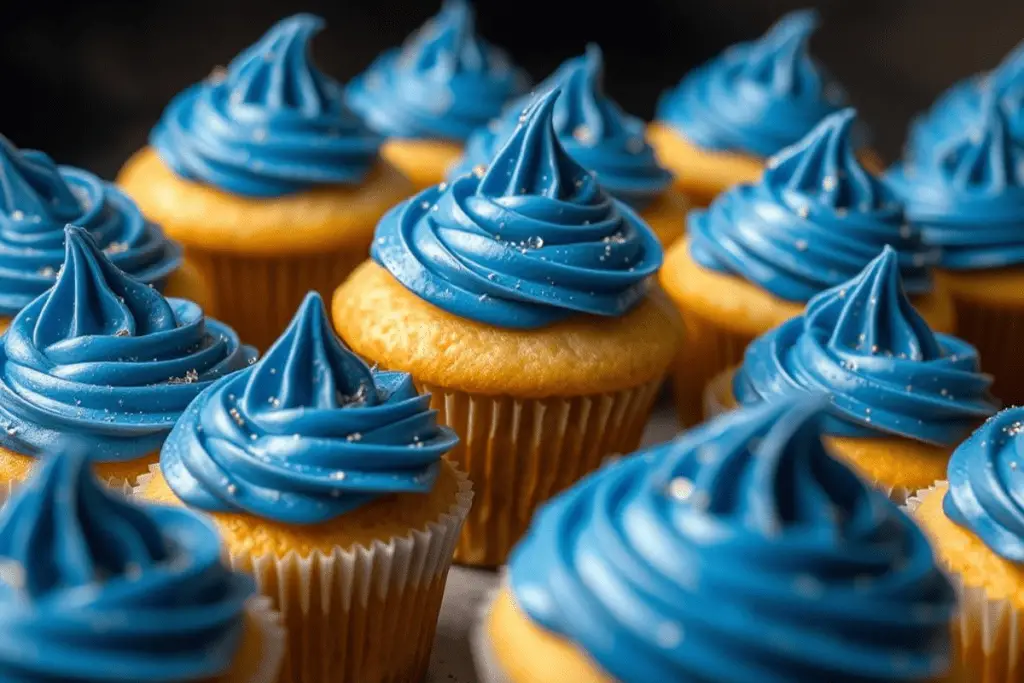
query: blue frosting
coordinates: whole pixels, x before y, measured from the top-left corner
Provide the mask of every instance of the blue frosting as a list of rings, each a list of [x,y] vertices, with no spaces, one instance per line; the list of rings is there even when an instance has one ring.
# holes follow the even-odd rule
[[[474,11],[465,0],[446,0],[440,12],[409,38],[402,48],[385,52],[362,75],[352,80],[346,90],[348,104],[360,114],[371,128],[388,137],[423,139],[435,138],[461,142],[468,138],[471,132],[498,116],[509,100],[527,91],[529,80],[525,73],[514,66],[504,52],[488,44],[476,35]]]
[[[1020,437],[1024,429],[1024,407],[1013,407],[999,413],[990,419],[953,453],[948,468],[949,489],[943,500],[943,510],[950,519],[974,533],[996,554],[1013,563],[1024,564],[1024,440]]]
[[[278,23],[259,41],[236,57],[225,70],[182,92],[170,104],[149,139],[165,163],[183,178],[212,186],[234,194],[258,197],[273,197],[298,192],[323,184],[355,184],[361,182],[376,163],[382,139],[369,131],[345,105],[342,87],[314,66],[309,51],[310,38],[324,26],[321,18],[301,13]]]
[[[585,55],[568,60],[534,92],[545,93],[558,86],[562,92],[555,105],[552,118],[555,131],[562,146],[580,165],[594,174],[605,191],[635,208],[642,209],[671,186],[672,175],[658,164],[652,148],[645,140],[645,123],[625,113],[603,93],[603,58],[597,45],[589,45]],[[524,110],[532,101],[532,97],[517,108],[512,108],[500,119],[476,131],[469,139],[463,159],[452,171],[450,179],[487,167],[506,140],[514,134]]]
[[[454,432],[437,424],[436,411],[429,408],[430,394],[418,394],[409,374],[372,370],[336,338],[319,294],[309,293],[286,332],[257,364],[212,386],[197,399],[174,428],[161,453],[161,469],[172,490],[190,506],[208,511],[243,512],[284,523],[307,524],[330,520],[388,493],[431,491],[435,482],[441,457],[458,443]]]
[[[657,108],[657,119],[679,131],[694,144],[708,149],[738,152],[763,157],[768,157],[797,142],[823,118],[839,109],[846,99],[843,92],[808,54],[808,41],[818,22],[817,14],[809,9],[789,13],[758,41],[733,46],[720,56],[688,74],[677,87],[664,94]]]
[[[114,186],[83,170],[67,166],[59,167],[43,152],[20,150],[0,135],[0,315],[11,317],[52,285],[64,257],[64,227],[69,222],[84,227],[118,267],[144,282],[162,289],[167,278],[182,262],[181,247],[166,238],[160,227],[146,220],[135,204]]]
[[[621,683],[664,681],[735,681],[767,683],[853,683],[936,680],[948,668],[948,623],[955,610],[955,595],[936,564],[925,536],[897,507],[826,453],[819,420],[823,402],[805,397],[738,411],[704,425],[675,440],[601,469],[552,501],[535,516],[530,532],[510,556],[509,581],[516,602],[535,623],[581,647],[600,668]]]
[[[662,264],[663,251],[656,237],[631,209],[609,197],[591,174],[580,167],[563,149],[552,126],[552,113],[559,91],[555,90],[536,100],[483,175],[470,174],[422,192],[392,209],[379,223],[371,255],[402,284],[423,299],[458,316],[505,328],[538,328],[580,313],[620,317],[646,297],[647,280]]]
[[[218,532],[199,516],[181,508],[141,507],[100,485],[90,471],[88,452],[76,448],[47,456],[30,479],[5,506],[0,522],[0,677],[6,683],[165,683],[212,679],[230,669],[243,635],[245,603],[255,590],[252,580],[223,566]]]
[[[951,136],[928,155],[913,159],[905,165],[895,167],[886,175],[890,184],[905,203],[908,218],[921,227],[923,239],[941,250],[940,266],[953,270],[989,269],[1024,265],[1024,138],[1015,140],[1009,132],[1006,111],[996,96],[990,94],[983,106],[983,115],[972,123],[962,123]]]
[[[214,380],[248,365],[255,357],[254,349],[241,345],[236,334],[224,324],[205,318],[200,308],[190,301],[164,298],[158,291],[124,274],[108,260],[85,230],[69,226],[65,235],[66,256],[54,287],[24,308],[13,320],[0,348],[0,446],[32,456],[68,433],[89,441],[98,461],[126,461],[156,452],[176,420],[192,400]]]
[[[837,286],[856,276],[888,244],[901,251],[900,271],[906,288],[913,295],[928,293],[932,287],[931,266],[936,259],[935,251],[923,245],[918,231],[905,221],[902,208],[886,185],[859,164],[850,141],[855,112],[848,109],[826,118],[798,144],[788,148],[771,160],[759,184],[739,185],[718,196],[708,209],[689,214],[690,253],[700,266],[744,279],[782,299],[802,303],[827,288]]]

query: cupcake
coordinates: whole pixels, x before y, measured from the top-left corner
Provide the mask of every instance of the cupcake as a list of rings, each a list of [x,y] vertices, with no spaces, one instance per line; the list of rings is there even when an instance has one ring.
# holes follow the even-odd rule
[[[929,152],[917,152],[887,174],[892,186],[905,202],[907,217],[921,227],[923,239],[941,250],[937,276],[955,303],[959,333],[979,349],[985,370],[996,377],[995,393],[1007,404],[1024,403],[1024,357],[1015,341],[1024,331],[1024,137],[1013,139],[1001,98],[995,92],[985,100],[984,113],[960,125],[948,138]]]
[[[682,194],[672,187],[672,175],[659,165],[652,149],[644,139],[644,122],[622,111],[603,91],[603,59],[599,47],[588,45],[585,55],[570,59],[535,90],[543,94],[557,86],[563,91],[555,105],[553,121],[559,141],[572,158],[595,175],[604,190],[614,198],[624,202],[639,213],[666,247],[683,233],[688,203]],[[534,96],[528,96],[511,107],[502,118],[476,131],[469,139],[464,156],[448,176],[450,180],[469,172],[482,174],[501,146],[514,132],[525,109]]]
[[[991,377],[981,373],[977,351],[967,343],[950,335],[936,334],[910,303],[900,281],[897,253],[888,247],[856,279],[812,298],[803,315],[791,319],[750,343],[741,366],[725,371],[707,387],[708,413],[716,413],[736,406],[778,401],[796,394],[827,392],[831,397],[830,415],[824,422],[833,452],[898,502],[946,475],[946,465],[953,449],[984,420],[995,412],[998,406],[989,393]]]
[[[768,158],[803,139],[823,118],[838,111],[847,100],[842,90],[808,53],[808,41],[819,20],[812,10],[800,10],[785,16],[759,40],[734,46],[686,76],[677,86],[664,94],[658,104],[655,121],[648,129],[648,136],[662,163],[675,174],[677,186],[701,205],[707,205],[716,195],[735,184],[757,182]],[[874,153],[864,152],[865,159],[880,169]]]
[[[899,249],[902,283],[925,318],[937,331],[952,332],[954,317],[950,297],[933,285],[931,267],[937,255],[923,244],[917,230],[905,221],[903,209],[886,186],[857,161],[850,138],[856,114],[848,109],[826,118],[805,139],[772,158],[759,183],[739,185],[718,197],[708,209],[690,213],[687,237],[668,252],[659,280],[682,314],[689,334],[676,363],[674,382],[680,417],[686,426],[700,421],[702,389],[713,376],[741,361],[748,342],[800,313],[813,295],[854,278],[887,244]]]
[[[419,190],[441,182],[448,170],[460,157],[465,142],[473,131],[497,117],[510,100],[527,92],[529,80],[525,73],[513,65],[505,53],[476,36],[474,12],[466,0],[445,0],[441,11],[410,37],[402,47],[385,52],[360,76],[352,80],[346,89],[347,103],[375,131],[389,139],[383,149],[383,156],[406,175]]]
[[[334,336],[319,294],[308,295],[287,330],[258,364],[214,384],[196,399],[165,442],[158,467],[140,483],[135,495],[147,500],[181,504],[209,513],[222,533],[232,566],[255,576],[259,590],[282,612],[289,638],[280,683],[379,683],[424,680],[455,540],[472,498],[468,480],[441,457],[458,442],[453,432],[438,425],[428,395],[418,394],[408,374],[371,370]]]
[[[669,443],[608,465],[540,510],[527,536],[511,555],[506,582],[490,606],[477,635],[476,653],[487,683],[641,683],[677,681],[792,683],[919,683],[944,681],[949,665],[949,621],[955,609],[954,592],[937,565],[925,536],[897,507],[830,456],[822,438],[822,401],[807,398],[777,402],[729,414]]]
[[[136,205],[120,190],[87,171],[67,166],[59,167],[43,152],[19,149],[0,134],[0,332],[4,331],[17,313],[53,285],[64,258],[64,227],[70,222],[85,229],[120,269],[170,295],[191,299],[204,306],[210,305],[211,293],[200,273],[183,260],[180,246],[167,239],[160,227],[144,218]]]
[[[52,288],[23,308],[14,318],[0,342],[0,485],[26,479],[37,456],[64,436],[72,435],[87,443],[98,475],[116,486],[131,484],[155,462],[164,439],[189,403],[214,380],[247,366],[255,359],[255,350],[240,344],[237,335],[225,324],[205,317],[201,308],[191,301],[165,298],[154,288],[123,273],[107,257],[84,229],[69,226],[64,233],[65,256]]]
[[[10,682],[111,683],[275,683],[280,668],[284,634],[267,600],[255,597],[252,579],[227,568],[221,558],[220,541],[214,528],[199,516],[178,508],[139,506],[99,484],[87,466],[92,449],[80,443],[48,454],[35,470],[30,481],[11,496],[9,488],[2,488],[4,504],[0,525],[0,679]]]
[[[185,245],[186,255],[214,284],[217,308],[246,341],[265,349],[281,332],[308,290],[331,291],[367,254],[375,224],[383,213],[412,190],[402,175],[379,158],[380,137],[368,131],[343,102],[342,88],[313,65],[309,52],[310,39],[324,25],[318,17],[301,14],[279,22],[265,36],[208,79],[184,91],[171,102],[150,138],[150,145],[136,154],[122,170],[118,181],[148,217],[162,224],[170,236]]]
[[[678,321],[661,299],[648,296],[648,279],[660,265],[663,252],[654,234],[631,209],[606,195],[595,179],[563,150],[551,125],[558,89],[540,97],[482,175],[470,174],[418,194],[392,210],[379,224],[371,261],[363,265],[336,291],[332,309],[337,330],[355,352],[382,367],[407,371],[431,394],[442,421],[456,430],[462,441],[448,456],[466,470],[477,488],[477,497],[455,555],[458,562],[486,566],[501,565],[539,504],[599,465],[607,455],[635,450],[666,370],[679,343]]]
[[[1024,679],[1024,655],[1020,646],[1024,639],[1024,463],[1021,434],[1024,423],[1024,408],[1015,407],[996,414],[955,451],[949,464],[948,481],[939,482],[907,502],[913,517],[933,540],[939,561],[950,574],[960,596],[960,610],[952,626],[955,680],[989,683],[1016,683]]]

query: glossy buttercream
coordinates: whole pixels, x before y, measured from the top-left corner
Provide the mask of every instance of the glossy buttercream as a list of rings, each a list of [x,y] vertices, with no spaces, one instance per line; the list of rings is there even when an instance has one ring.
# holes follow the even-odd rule
[[[90,443],[95,460],[106,462],[130,460],[156,452],[185,407],[212,381],[247,365],[255,358],[255,350],[240,344],[236,334],[224,324],[205,318],[200,308],[190,301],[164,298],[157,290],[126,275],[108,260],[85,230],[68,226],[65,237],[66,256],[53,288],[21,310],[2,339],[0,362],[0,447],[32,456],[65,435],[76,435]]]
[[[306,524],[330,520],[388,493],[431,491],[442,456],[456,445],[458,439],[450,429],[439,426],[428,394],[418,394],[409,374],[372,370],[336,338],[319,294],[309,293],[287,330],[255,366],[215,384],[197,399],[176,426],[161,452],[161,470],[172,490],[190,506],[210,511],[241,512],[285,523]]]
[[[808,41],[818,22],[817,14],[809,9],[787,14],[758,41],[735,45],[713,60],[691,72],[674,88],[663,95],[657,109],[657,119],[678,131],[694,144],[707,149],[736,152],[762,157],[768,157],[797,142],[823,118],[839,109],[845,101],[845,95],[808,53]]]
[[[925,537],[903,513],[824,450],[820,422],[822,401],[804,398],[740,410],[696,429],[676,440],[605,467],[554,500],[535,517],[531,531],[511,556],[508,579],[516,602],[535,623],[578,646],[613,679],[625,683],[660,681],[755,681],[770,683],[930,681],[946,670],[949,649],[948,622],[955,608],[954,593],[937,567]]]
[[[43,152],[19,149],[0,135],[0,316],[11,317],[52,285],[64,258],[64,226],[70,222],[87,230],[116,265],[138,279],[162,289],[167,277],[182,263],[181,247],[167,239],[159,227],[145,219],[136,205],[113,185],[84,170],[66,166],[59,167]]]
[[[562,94],[555,103],[552,118],[555,131],[562,146],[582,167],[594,173],[602,187],[614,197],[639,210],[663,193],[671,185],[672,175],[659,165],[652,149],[645,139],[645,123],[627,114],[613,101],[605,95],[603,87],[603,57],[597,45],[589,45],[585,54],[565,63],[534,92],[542,94],[560,86]],[[524,110],[533,97],[505,113],[501,118],[474,132],[467,143],[464,158],[450,173],[450,179],[487,167],[506,140],[514,134]]]
[[[855,277],[888,244],[900,251],[900,269],[904,285],[911,294],[924,294],[932,289],[931,267],[938,256],[922,243],[920,233],[904,219],[903,209],[887,186],[863,167],[857,159],[851,138],[856,113],[848,108],[825,119],[800,142],[772,158],[759,183],[738,185],[716,198],[708,209],[691,213],[688,227],[692,257],[703,267],[739,277],[786,301],[805,302],[820,292]]]
[[[149,140],[164,162],[181,177],[239,195],[259,197],[282,196],[322,185],[359,183],[377,162],[381,138],[368,130],[345,105],[341,86],[319,70],[310,56],[310,40],[324,26],[321,18],[301,13],[278,23],[255,44],[238,55],[227,68],[179,94],[167,108]]]
[[[446,0],[440,12],[409,38],[402,48],[385,52],[360,76],[352,80],[346,90],[348,104],[360,114],[372,129],[388,137],[420,139],[441,139],[462,142],[475,130],[497,116],[509,101],[527,91],[529,80],[524,73],[513,65],[506,54],[476,36],[474,11],[465,0]]]
[[[955,446],[998,407],[989,393],[991,377],[981,373],[977,351],[966,342],[952,336],[936,334],[912,306],[901,285],[896,253],[888,247],[852,281],[812,298],[804,314],[785,323],[752,342],[734,378],[734,395],[741,404],[772,402],[794,394],[824,392],[831,394],[831,418],[825,423],[831,433],[865,437],[895,435],[945,446]]]
[[[217,532],[198,516],[181,508],[141,507],[104,488],[91,474],[86,450],[48,454],[29,481],[9,500],[0,518],[0,678],[9,683],[115,683],[172,683],[211,679],[230,669],[243,634],[245,602],[255,592],[252,580],[223,566]]]
[[[537,99],[483,175],[470,174],[428,189],[392,209],[379,223],[371,252],[374,259],[415,295],[456,315],[499,327],[538,328],[580,313],[604,316],[622,316],[645,297],[648,277],[662,264],[663,252],[654,234],[630,208],[606,195],[594,177],[571,158],[558,141],[551,121],[558,89]]]

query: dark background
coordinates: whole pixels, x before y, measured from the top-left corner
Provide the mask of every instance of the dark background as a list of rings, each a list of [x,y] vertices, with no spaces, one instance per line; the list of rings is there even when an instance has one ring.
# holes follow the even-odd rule
[[[0,130],[20,146],[42,148],[61,162],[85,166],[110,178],[128,155],[145,142],[148,131],[170,96],[229,60],[279,18],[300,10],[325,16],[329,27],[316,40],[315,51],[323,70],[344,81],[365,67],[380,50],[397,44],[437,9],[438,1],[338,0],[113,0],[98,1],[0,0]],[[538,80],[593,39],[605,49],[609,92],[629,111],[649,118],[659,91],[732,42],[756,37],[784,11],[813,4],[821,10],[823,25],[812,43],[813,52],[845,85],[867,121],[874,127],[876,143],[890,159],[899,151],[907,121],[954,80],[993,66],[1024,36],[1024,0],[827,0],[801,3],[782,0],[500,0],[476,0],[479,32],[505,49]]]

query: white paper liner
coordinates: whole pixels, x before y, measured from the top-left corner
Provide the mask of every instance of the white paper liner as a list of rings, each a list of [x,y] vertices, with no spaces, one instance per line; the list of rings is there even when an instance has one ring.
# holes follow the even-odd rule
[[[461,527],[472,504],[474,492],[467,475],[455,469],[458,482],[457,498],[439,519],[387,543],[376,542],[369,548],[359,545],[347,550],[337,547],[330,555],[316,551],[304,557],[291,550],[285,556],[229,554],[228,560],[234,569],[254,575],[260,593],[270,597],[282,616],[288,643],[279,683],[362,683],[418,681],[426,674],[444,587]],[[160,469],[155,464],[135,489],[137,495]]]
[[[286,646],[286,634],[281,622],[281,615],[272,608],[272,601],[263,595],[249,599],[247,612],[254,626],[258,629],[260,659],[255,671],[247,680],[236,680],[228,675],[228,680],[232,683],[274,683],[278,680]]]

